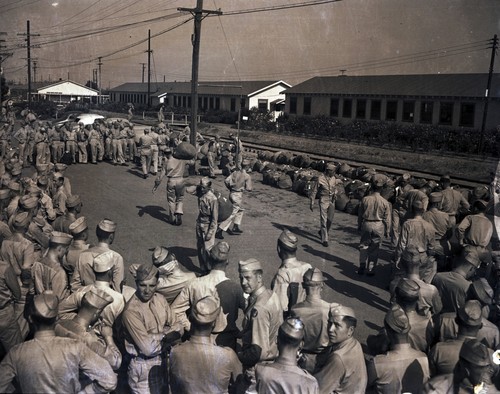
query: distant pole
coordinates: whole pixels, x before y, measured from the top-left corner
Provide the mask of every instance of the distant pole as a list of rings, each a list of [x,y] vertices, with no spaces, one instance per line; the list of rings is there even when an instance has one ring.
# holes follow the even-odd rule
[[[150,105],[150,98],[151,88],[150,84],[151,74],[151,32],[149,28],[148,33],[148,67],[147,84],[148,88],[147,97],[147,106],[149,109]]]
[[[37,61],[33,61],[33,81],[36,85],[37,79]]]
[[[491,84],[494,66],[496,51],[498,47],[498,38],[496,34],[495,34],[492,40],[492,49],[490,63],[488,78],[486,91],[484,105],[482,122],[481,127],[480,139],[478,149],[478,153],[483,153],[484,136],[486,125],[488,109],[490,97]]]
[[[102,61],[102,57],[98,57],[98,78],[97,82],[99,94],[98,100],[98,104],[102,102],[102,93],[101,80],[102,82],[101,75],[102,70],[101,66],[103,65]]]
[[[194,16],[194,32],[192,38],[193,51],[192,56],[192,69],[191,92],[191,124],[190,141],[193,146],[196,146],[197,127],[198,105],[198,83],[199,61],[201,34],[201,25],[203,14],[214,14],[221,15],[222,13],[220,10],[212,11],[203,10],[203,0],[197,0],[196,8],[192,9],[184,8],[178,8],[179,11],[186,11],[192,13]]]
[[[142,83],[144,83],[145,79],[145,69],[146,63],[138,63],[142,65]]]
[[[28,19],[27,24],[27,53],[28,83],[28,108],[31,108],[31,54],[30,29],[30,22]]]

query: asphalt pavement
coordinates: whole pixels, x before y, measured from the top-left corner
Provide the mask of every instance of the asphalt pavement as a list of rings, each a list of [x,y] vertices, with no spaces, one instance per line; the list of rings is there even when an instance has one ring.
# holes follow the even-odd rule
[[[252,173],[254,190],[244,196],[245,212],[242,225],[243,234],[236,236],[225,234],[225,239],[231,246],[228,276],[238,281],[238,261],[254,257],[263,262],[265,283],[268,287],[280,264],[276,249],[276,241],[282,229],[286,227],[299,237],[298,259],[309,263],[323,271],[327,279],[323,297],[327,302],[337,302],[354,308],[358,319],[358,327],[355,335],[364,345],[367,335],[374,333],[383,326],[383,316],[389,305],[389,295],[386,289],[390,274],[387,242],[383,247],[381,259],[375,277],[357,276],[359,236],[356,217],[342,212],[336,212],[329,247],[323,247],[318,236],[319,224],[319,208],[311,213],[307,199],[292,192],[278,189],[262,184],[262,174]],[[108,218],[119,224],[112,248],[123,256],[127,273],[127,284],[134,287],[134,282],[127,269],[130,264],[150,261],[152,251],[158,244],[167,247],[176,254],[181,264],[188,270],[199,271],[196,247],[195,222],[197,215],[197,198],[189,194],[185,195],[183,222],[182,226],[172,226],[167,222],[168,208],[166,203],[165,178],[156,193],[152,193],[155,175],[143,180],[141,168],[133,164],[126,166],[114,166],[106,161],[98,164],[78,164],[70,166],[66,172],[72,183],[73,194],[79,194],[83,202],[82,214],[87,218],[90,230],[89,242],[93,245],[96,241],[94,228],[102,218]],[[213,183],[214,189],[228,195],[221,175]],[[194,176],[186,179],[189,183],[196,184],[201,177]]]

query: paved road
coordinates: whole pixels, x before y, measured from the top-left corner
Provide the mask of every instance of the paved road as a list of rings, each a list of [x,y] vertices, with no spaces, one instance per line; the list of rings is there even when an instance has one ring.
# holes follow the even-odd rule
[[[375,277],[359,277],[356,273],[359,236],[356,230],[356,217],[338,211],[334,220],[332,240],[328,249],[322,246],[317,235],[319,228],[319,213],[317,209],[311,214],[307,199],[292,192],[275,189],[261,183],[261,174],[253,173],[254,191],[246,196],[245,205],[247,209],[243,221],[244,234],[237,236],[224,236],[231,246],[229,277],[238,279],[237,264],[239,260],[255,257],[264,263],[266,286],[270,282],[280,263],[276,251],[276,241],[283,227],[287,227],[299,236],[298,258],[324,271],[327,280],[323,298],[330,302],[337,302],[353,307],[357,313],[359,323],[356,337],[364,342],[368,334],[373,333],[383,325],[383,315],[388,306],[388,294],[385,289],[389,278],[388,255],[386,249],[382,252],[383,261]],[[197,271],[198,267],[195,234],[195,221],[197,213],[197,198],[191,195],[185,196],[185,213],[182,226],[176,227],[167,223],[165,181],[154,195],[152,191],[154,176],[143,179],[139,168],[133,165],[125,166],[114,166],[108,163],[80,165],[70,166],[65,174],[72,180],[73,193],[81,196],[84,203],[82,213],[89,221],[91,244],[96,242],[94,228],[100,219],[107,217],[119,223],[113,248],[123,255],[126,265],[149,261],[152,251],[157,244],[169,247],[178,257],[180,262],[188,269]],[[215,189],[227,193],[223,184],[223,177],[214,180]],[[133,286],[132,277],[127,273],[127,283]],[[190,177],[189,182],[196,183],[200,177]]]

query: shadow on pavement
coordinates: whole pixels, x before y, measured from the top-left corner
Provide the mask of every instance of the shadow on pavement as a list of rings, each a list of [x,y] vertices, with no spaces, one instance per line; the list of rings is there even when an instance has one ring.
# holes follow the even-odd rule
[[[137,209],[138,207],[138,216],[141,217],[145,214],[147,214],[154,218],[159,220],[162,221],[168,222],[169,218],[164,207],[158,206],[149,205],[147,206],[136,206]]]
[[[289,230],[293,233],[302,237],[318,243],[321,244],[321,240],[317,234],[318,234],[316,231],[315,235],[299,227],[287,225],[279,224],[281,223],[271,222],[271,224],[275,227],[280,230],[288,229]]]
[[[132,169],[128,169],[127,172],[138,177],[143,178],[143,173],[140,171],[139,171]]]
[[[193,248],[189,248],[177,246],[168,247],[168,250],[173,253],[174,253],[179,263],[185,268],[190,271],[197,273],[202,273],[201,269],[197,266],[193,260],[197,261],[197,250]],[[192,259],[193,256],[196,259]]]

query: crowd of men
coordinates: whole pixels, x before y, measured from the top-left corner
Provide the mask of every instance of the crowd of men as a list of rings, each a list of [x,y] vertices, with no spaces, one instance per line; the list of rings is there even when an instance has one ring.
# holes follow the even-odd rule
[[[82,213],[82,200],[74,194],[57,144],[46,149],[48,130],[27,116],[17,130],[13,124],[2,128],[0,172],[0,343],[5,351],[0,366],[0,392],[94,392],[127,391],[135,393],[352,393],[462,393],[497,392],[500,385],[498,311],[499,241],[491,241],[494,231],[490,215],[496,189],[469,201],[451,187],[448,175],[434,185],[425,184],[413,188],[407,174],[398,179],[395,200],[389,202],[380,194],[390,180],[383,174],[371,175],[370,188],[359,207],[358,226],[361,233],[358,274],[375,275],[382,238],[389,237],[394,242],[389,307],[380,332],[367,338],[365,350],[356,338],[357,314],[352,307],[322,298],[326,279],[318,268],[297,258],[298,236],[285,228],[277,238],[276,248],[281,264],[268,289],[263,280],[265,265],[253,257],[238,263],[239,278],[229,278],[225,271],[232,262],[230,245],[222,234],[242,235],[243,193],[253,189],[240,141],[224,183],[231,192],[232,210],[224,221],[219,222],[219,203],[211,184],[219,160],[218,141],[213,140],[206,156],[213,167],[192,192],[198,196],[199,215],[196,224],[197,246],[201,276],[185,270],[168,247],[156,246],[149,261],[128,267],[136,286],[124,285],[126,265],[121,255],[112,249],[118,224],[105,217],[95,225],[96,245],[87,243],[91,227]],[[189,161],[175,157],[176,144],[157,146],[164,156],[153,169],[156,190],[165,175],[171,225],[182,225],[182,198],[186,190],[184,178]],[[88,131],[92,163],[106,156],[118,164],[125,164],[129,145],[107,140],[105,130],[125,137],[134,128],[116,124],[97,123],[84,129],[49,130],[63,135]],[[318,194],[321,217],[320,241],[327,244],[338,177],[335,165],[330,164],[314,189],[310,204],[312,210]],[[61,138],[63,155],[69,152],[74,162],[81,159],[78,139]],[[155,128],[141,136],[138,146],[152,152],[151,133],[168,134]],[[35,151],[22,136],[34,130]],[[23,168],[32,164],[36,171],[31,175]],[[147,160],[142,161],[147,176],[151,171]]]

